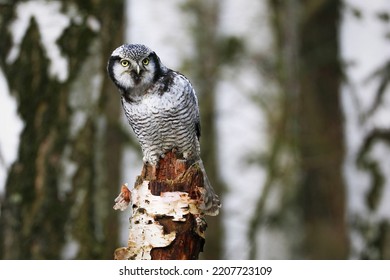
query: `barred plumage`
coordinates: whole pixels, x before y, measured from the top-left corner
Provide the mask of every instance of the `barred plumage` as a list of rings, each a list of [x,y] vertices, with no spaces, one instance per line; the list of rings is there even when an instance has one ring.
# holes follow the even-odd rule
[[[205,214],[212,215],[218,214],[220,203],[219,199],[209,182],[200,157],[200,147],[199,143],[200,131],[200,122],[198,104],[195,92],[189,80],[181,74],[165,67],[156,54],[144,45],[129,45],[125,44],[113,51],[108,63],[108,74],[118,88],[121,94],[121,101],[127,118],[140,143],[142,149],[144,161],[156,166],[160,157],[173,148],[187,160],[199,163],[203,171],[205,182],[205,192],[203,210]]]

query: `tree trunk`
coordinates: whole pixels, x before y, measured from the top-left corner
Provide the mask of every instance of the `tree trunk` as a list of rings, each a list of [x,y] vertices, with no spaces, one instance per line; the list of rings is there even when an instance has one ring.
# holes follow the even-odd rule
[[[112,258],[112,250],[117,246],[118,228],[116,219],[111,210],[109,197],[114,197],[117,191],[114,186],[119,184],[119,169],[122,141],[118,123],[120,105],[117,101],[116,90],[106,82],[106,62],[112,50],[122,43],[122,28],[123,0],[109,1],[9,1],[5,4],[0,4],[1,14],[0,62],[12,93],[18,96],[18,112],[25,124],[21,134],[18,158],[9,170],[0,220],[0,257],[6,259],[58,259],[62,258],[99,259]],[[37,9],[56,14],[63,24],[69,20],[54,44],[60,51],[55,59],[49,56],[54,47],[45,44],[52,34],[47,34],[39,14],[33,14]],[[19,46],[20,51],[13,60],[7,58],[17,44],[11,35],[13,21],[32,12],[28,27]],[[51,65],[60,60],[68,62],[56,77],[51,72]],[[23,9],[30,12],[18,14]],[[59,27],[54,23],[51,29]]]
[[[0,235],[1,245],[1,256],[5,259],[58,259],[61,246],[65,241],[64,228],[68,209],[65,201],[61,200],[57,189],[60,170],[60,158],[65,145],[65,136],[68,129],[67,119],[69,115],[66,90],[48,76],[48,61],[42,48],[37,22],[32,18],[20,47],[20,54],[13,65],[4,69],[12,91],[17,92],[19,100],[18,111],[25,124],[24,128],[21,134],[20,147],[17,162],[12,165],[6,183],[6,191],[1,213],[1,231]],[[3,51],[11,49],[6,47]],[[7,31],[3,30],[2,35]]]
[[[289,0],[285,1],[269,0],[270,6],[274,11],[273,23],[278,54],[279,78],[283,91],[282,100],[282,136],[289,149],[289,156],[297,163],[293,166],[294,174],[288,182],[293,188],[287,185],[285,193],[286,202],[280,217],[300,217],[292,221],[296,236],[304,236],[297,246],[296,241],[290,242],[293,254],[299,253],[298,258],[317,259],[344,259],[348,257],[348,243],[346,217],[346,197],[343,176],[344,149],[343,120],[340,98],[340,93],[342,74],[339,50],[339,17],[340,1],[336,0],[327,1]]]
[[[201,198],[201,189],[203,185],[203,174],[198,165],[178,159],[173,152],[169,152],[160,160],[157,168],[147,164],[144,165],[141,176],[139,176],[131,192],[124,187],[114,208],[124,210],[130,204],[132,213],[130,220],[130,231],[128,243],[128,247],[118,248],[115,252],[115,259],[121,260],[130,259],[178,260],[198,259],[199,255],[203,250],[206,222],[198,210],[197,203]]]
[[[343,120],[340,101],[340,90],[342,74],[339,58],[339,24],[340,0],[330,1],[302,1],[302,15],[300,29],[301,40],[299,53],[300,61],[300,83],[301,93],[299,97],[299,146],[301,161],[301,196],[306,234],[305,243],[305,255],[311,259],[344,259],[348,257],[348,244],[346,226],[345,207],[346,199],[344,182],[342,174],[344,152],[343,129]]]

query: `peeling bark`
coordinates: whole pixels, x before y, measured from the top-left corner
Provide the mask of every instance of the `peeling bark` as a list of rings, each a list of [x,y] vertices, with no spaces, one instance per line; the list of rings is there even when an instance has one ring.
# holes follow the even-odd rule
[[[127,202],[131,207],[132,215],[130,219],[130,228],[128,246],[119,248],[115,251],[115,259],[121,260],[128,259],[151,259],[155,260],[192,259],[198,259],[199,253],[203,251],[203,246],[205,242],[204,235],[206,227],[206,222],[197,207],[201,201],[201,191],[203,187],[203,173],[197,165],[178,159],[173,152],[169,152],[159,163],[157,168],[147,164],[143,167],[142,174],[138,177],[130,196],[129,191],[123,187],[114,209],[124,210],[123,205]]]

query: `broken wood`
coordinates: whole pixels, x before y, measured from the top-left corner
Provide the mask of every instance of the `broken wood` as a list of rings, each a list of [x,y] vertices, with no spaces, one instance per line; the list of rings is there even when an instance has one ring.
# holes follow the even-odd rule
[[[124,185],[113,209],[123,210],[129,206],[132,213],[130,219],[130,228],[128,246],[116,249],[114,256],[117,260],[132,259],[175,260],[198,259],[199,253],[203,251],[205,240],[204,236],[206,227],[206,223],[203,216],[198,207],[202,200],[203,174],[198,165],[177,158],[174,152],[169,152],[159,162],[157,167],[144,164],[141,175],[137,178],[134,188],[129,191]]]

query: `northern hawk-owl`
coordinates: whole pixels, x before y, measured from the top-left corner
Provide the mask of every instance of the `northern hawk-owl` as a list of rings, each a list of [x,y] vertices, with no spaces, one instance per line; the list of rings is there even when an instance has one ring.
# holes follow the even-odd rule
[[[186,160],[199,164],[204,174],[205,191],[202,204],[199,206],[205,215],[217,215],[220,207],[220,202],[207,177],[200,155],[199,139],[200,135],[200,123],[198,103],[194,89],[188,79],[183,75],[164,66],[156,53],[144,45],[136,44],[124,44],[113,51],[107,66],[108,74],[121,93],[121,101],[126,116],[142,148],[144,162],[156,166],[160,158],[167,152],[174,149]]]

